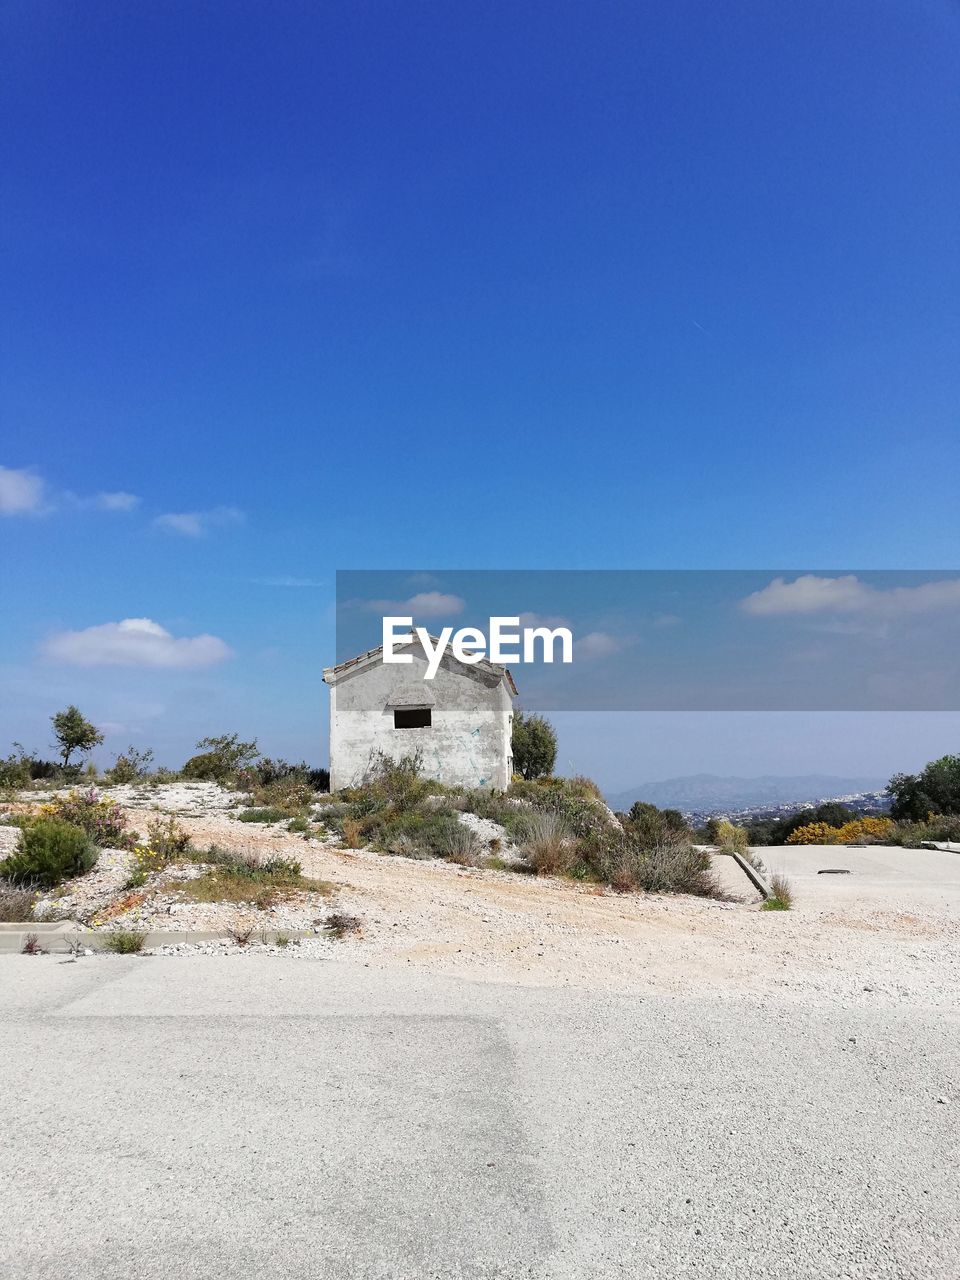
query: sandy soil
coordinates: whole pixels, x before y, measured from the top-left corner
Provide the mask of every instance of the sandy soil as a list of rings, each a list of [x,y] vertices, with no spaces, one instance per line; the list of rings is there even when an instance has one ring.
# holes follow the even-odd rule
[[[901,905],[893,891],[879,907],[875,897],[847,900],[843,907],[802,893],[793,912],[760,912],[755,902],[722,903],[694,898],[615,894],[597,887],[518,874],[460,868],[447,863],[388,857],[363,850],[342,850],[278,830],[237,823],[227,815],[182,818],[197,844],[216,842],[288,854],[301,860],[305,873],[336,884],[336,906],[362,918],[363,938],[343,945],[372,966],[413,966],[481,980],[612,988],[683,994],[696,991],[776,993],[804,1001],[824,995],[839,999],[902,1000],[939,1007],[960,1008],[960,910],[920,910],[914,897]]]

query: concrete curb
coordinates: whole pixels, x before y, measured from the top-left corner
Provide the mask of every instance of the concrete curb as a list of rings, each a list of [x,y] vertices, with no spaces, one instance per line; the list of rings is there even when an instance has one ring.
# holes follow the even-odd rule
[[[733,857],[747,877],[761,895],[766,900],[772,897],[769,887],[756,869],[738,852],[730,850],[728,855]]]
[[[104,939],[110,930],[76,930],[71,922],[39,923],[19,922],[0,924],[0,954],[21,954],[28,935],[35,935],[39,946],[45,951],[58,954],[68,954],[68,941],[78,940],[83,948],[101,952],[106,950]],[[221,942],[233,943],[232,937],[222,931],[154,931],[147,934],[144,943],[144,950],[156,947]],[[255,929],[251,935],[251,942],[275,943],[278,934],[283,934],[291,941],[324,936],[312,930]]]

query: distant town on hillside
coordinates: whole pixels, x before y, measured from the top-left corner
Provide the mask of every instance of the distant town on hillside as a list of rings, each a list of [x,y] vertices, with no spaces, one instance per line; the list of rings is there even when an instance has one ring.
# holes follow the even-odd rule
[[[885,795],[886,780],[873,777],[846,778],[828,775],[729,777],[710,774],[697,774],[641,784],[626,790],[607,794],[606,799],[614,811],[626,811],[638,800],[666,808],[679,809],[687,819],[696,822],[719,815],[735,819],[783,816],[828,800],[839,801],[862,813],[886,812],[890,799]]]

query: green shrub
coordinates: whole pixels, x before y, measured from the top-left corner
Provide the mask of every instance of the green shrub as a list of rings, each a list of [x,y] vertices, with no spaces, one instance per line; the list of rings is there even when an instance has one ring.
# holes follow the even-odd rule
[[[923,822],[913,822],[905,821],[895,824],[884,839],[884,843],[911,848],[920,848],[924,842],[960,842],[960,815],[931,815]]]
[[[620,892],[635,890],[653,893],[679,893],[716,898],[723,895],[712,872],[710,854],[695,848],[679,834],[646,849],[628,834],[604,848],[597,859],[595,868],[603,880]]]
[[[118,954],[135,954],[140,952],[145,944],[147,936],[146,932],[118,927],[103,935],[102,942],[103,949]]]
[[[272,823],[282,821],[289,817],[288,813],[283,809],[276,807],[247,808],[236,815],[239,821],[250,823]]]
[[[544,778],[533,782],[524,781],[512,783],[508,795],[511,800],[523,802],[533,809],[557,814],[563,818],[575,838],[579,840],[590,839],[597,841],[620,830],[619,825],[603,801],[598,799],[595,785],[584,779]],[[503,822],[511,835],[522,834],[525,826],[525,811],[521,808]]]
[[[28,786],[31,780],[29,761],[21,749],[20,755],[15,752],[0,760],[0,787],[24,788]]]
[[[224,862],[220,864],[222,874],[237,878],[276,884],[287,883],[294,884],[302,878],[302,864],[294,859],[277,857],[260,860],[253,858],[246,859],[239,857],[233,862]]]
[[[418,810],[387,814],[380,818],[369,818],[369,838],[374,847],[384,852],[407,856],[447,857],[452,849],[457,849],[462,827],[455,811],[443,810]]]
[[[224,781],[227,775],[223,769],[222,762],[213,752],[206,752],[192,756],[185,762],[181,771],[181,775],[184,779],[198,781]]]
[[[55,887],[65,880],[89,871],[97,860],[97,851],[93,841],[87,833],[77,827],[61,821],[42,819],[22,828],[17,851],[0,863],[0,876],[17,884],[34,884],[46,888]]]
[[[338,801],[325,805],[317,811],[317,816],[329,830],[341,836],[343,819],[353,816],[353,804]]]
[[[636,801],[626,816],[624,825],[629,831],[634,842],[643,847],[656,845],[666,839],[671,839],[674,833],[683,834],[689,838],[690,833],[681,813],[674,809],[661,810],[656,806],[646,802]]]
[[[139,750],[131,745],[124,753],[117,756],[114,765],[107,773],[107,780],[112,785],[130,784],[144,778],[147,774],[155,753],[150,749]]]
[[[148,785],[154,787],[179,781],[181,777],[180,773],[165,767],[159,767],[151,772],[143,781]]]
[[[289,815],[295,816],[306,809],[314,802],[315,794],[313,787],[303,778],[292,776],[258,788],[254,792],[255,803],[262,807],[274,807],[282,809]]]
[[[299,782],[307,785],[311,791],[329,792],[329,770],[322,768],[313,768],[304,761],[294,764],[282,759],[273,759],[264,757],[238,771],[237,783],[243,790],[252,791],[272,786],[282,782]]]
[[[374,804],[375,808],[388,807],[399,813],[414,809],[429,793],[441,790],[438,785],[421,777],[422,759],[419,753],[404,756],[396,760],[380,752],[375,758],[364,779],[361,790],[366,793],[366,799]]]
[[[20,743],[13,743],[15,750],[6,757],[0,759],[0,787],[26,788],[39,781],[50,781],[57,780],[67,782],[74,780],[79,775],[79,766],[70,766],[64,767],[56,762],[44,760],[28,753]]]
[[[297,833],[304,834],[310,831],[310,825],[307,819],[303,817],[295,817],[288,822],[287,826],[287,830],[292,833]]]

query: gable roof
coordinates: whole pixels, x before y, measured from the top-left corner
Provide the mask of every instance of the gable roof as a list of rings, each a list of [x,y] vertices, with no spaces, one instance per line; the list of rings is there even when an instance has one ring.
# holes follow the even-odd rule
[[[382,644],[341,663],[323,670],[323,681],[329,684],[334,683],[341,675],[375,664],[379,659],[383,649]],[[505,681],[509,690],[513,696],[517,696],[518,692],[510,670],[505,666],[493,663],[486,659],[481,659],[478,663],[464,664],[476,670],[483,671]],[[400,646],[401,649],[409,649],[418,643],[414,640],[411,644]],[[439,644],[439,639],[431,634],[428,638],[435,644]]]

